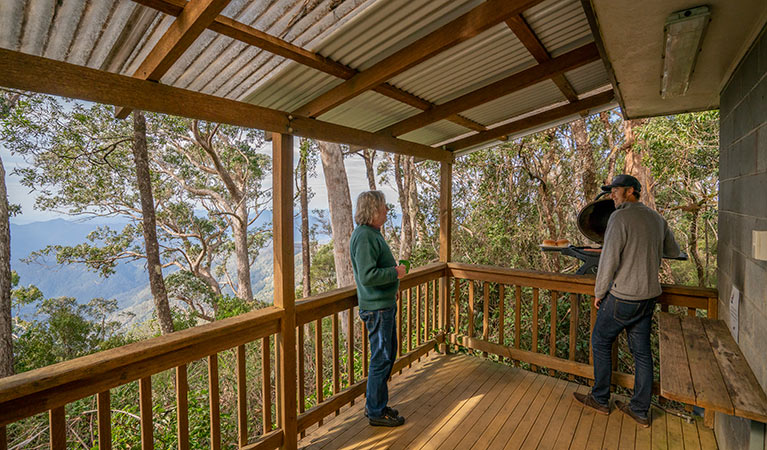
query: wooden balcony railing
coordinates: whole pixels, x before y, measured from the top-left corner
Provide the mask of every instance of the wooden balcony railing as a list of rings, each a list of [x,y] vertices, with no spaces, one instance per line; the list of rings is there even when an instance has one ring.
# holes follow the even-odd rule
[[[538,366],[548,368],[550,372],[557,371],[592,379],[593,373],[590,338],[597,311],[593,306],[594,276],[559,274],[455,263],[448,263],[447,273],[452,279],[452,301],[448,302],[446,341],[470,349],[530,364],[535,371]],[[663,285],[663,293],[660,299],[661,309],[667,312],[670,305],[685,309],[690,316],[704,310],[708,318],[716,318],[718,292],[714,289],[668,285]],[[633,375],[617,371],[617,358],[613,357],[613,382],[624,387],[633,387]],[[568,323],[564,323],[559,315],[563,301],[567,304]],[[588,344],[588,356],[579,355],[578,345]],[[582,314],[589,314],[589,321],[582,320]],[[543,333],[548,342],[538,340]],[[546,347],[547,353],[541,353],[541,347]],[[547,323],[542,328],[541,321],[545,319]],[[480,326],[478,316],[482,319]]]
[[[279,377],[275,341],[285,312],[281,308],[270,307],[238,316],[0,379],[0,450],[8,449],[6,425],[47,411],[49,415],[50,449],[65,449],[68,437],[65,405],[87,397],[96,396],[99,449],[112,449],[110,390],[139,380],[140,429],[142,448],[153,448],[152,376],[171,369],[175,382],[178,449],[190,447],[187,367],[192,364],[207,364],[209,407],[209,448],[222,448],[220,388],[224,381],[220,378],[219,355],[223,353],[233,361],[236,407],[237,445],[244,449],[278,448],[284,439],[279,417],[272,407],[279,408],[279,389],[273,389]],[[298,374],[298,432],[302,431],[364,394],[368,355],[367,334],[361,331],[361,323],[352,310],[357,304],[356,289],[351,287],[296,301],[296,318]],[[407,339],[393,370],[398,371],[425,354],[443,339],[434,323],[439,313],[436,281],[445,275],[446,264],[437,263],[414,270],[401,281],[400,305],[405,300],[398,313],[399,333]],[[313,340],[315,405],[306,411],[306,372],[304,362],[311,357],[304,354],[306,340]],[[345,380],[342,380],[339,314],[346,310],[347,327]],[[262,405],[248,405],[247,395],[249,379],[260,379]],[[324,370],[331,365],[332,395],[324,399]],[[248,429],[254,412],[262,414],[260,430]],[[323,319],[332,325],[331,339],[323,339]],[[306,324],[313,324],[314,336],[306,336]],[[322,356],[329,349],[332,356],[328,362]],[[361,372],[360,380],[356,380],[356,372]]]

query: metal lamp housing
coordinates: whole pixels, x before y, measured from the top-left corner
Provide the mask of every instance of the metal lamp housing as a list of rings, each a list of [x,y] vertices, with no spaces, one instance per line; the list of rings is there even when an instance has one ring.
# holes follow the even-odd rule
[[[710,8],[705,5],[672,13],[666,20],[664,28],[664,41],[661,89],[661,98],[667,98],[685,95],[689,87],[690,81],[701,46],[705,32],[710,21]]]

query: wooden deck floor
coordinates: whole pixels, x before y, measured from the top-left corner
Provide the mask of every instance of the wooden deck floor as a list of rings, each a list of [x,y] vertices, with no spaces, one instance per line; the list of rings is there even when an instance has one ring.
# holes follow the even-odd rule
[[[393,378],[390,384],[390,405],[398,409],[408,422],[399,428],[370,427],[363,415],[364,401],[359,401],[299,441],[299,448],[346,449],[409,448],[440,449],[603,449],[717,449],[713,432],[704,427],[700,419],[691,425],[676,416],[653,407],[652,428],[640,428],[614,408],[611,416],[603,416],[583,408],[573,400],[572,392],[587,392],[588,388],[571,382],[506,366],[472,356],[431,354]]]

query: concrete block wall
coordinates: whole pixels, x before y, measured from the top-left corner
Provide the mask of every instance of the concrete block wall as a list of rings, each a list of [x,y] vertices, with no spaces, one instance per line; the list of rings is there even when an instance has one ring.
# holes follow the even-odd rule
[[[733,285],[741,291],[741,300],[739,308],[739,344],[763,389],[767,391],[767,295],[767,262],[752,259],[752,230],[767,230],[767,34],[764,29],[760,36],[743,59],[721,94],[720,101],[720,174],[718,271],[719,289],[719,318],[729,322],[729,299]],[[749,448],[749,421],[717,413],[715,428],[718,443],[723,450]]]

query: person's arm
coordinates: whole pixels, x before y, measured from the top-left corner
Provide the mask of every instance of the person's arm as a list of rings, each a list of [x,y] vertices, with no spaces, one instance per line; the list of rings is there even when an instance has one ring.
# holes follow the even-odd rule
[[[380,250],[376,241],[368,241],[366,242],[360,242],[355,249],[355,259],[357,263],[358,274],[360,283],[365,286],[376,286],[383,285],[394,282],[398,279],[398,273],[395,266],[387,267],[378,267],[377,262]]]
[[[664,220],[665,229],[663,245],[663,256],[672,258],[676,258],[682,256],[682,252],[677,243],[674,237],[673,233],[667,223]]]
[[[605,233],[604,244],[600,257],[597,275],[595,285],[595,305],[605,297],[608,293],[614,277],[620,263],[620,257],[626,242],[626,233],[622,223],[618,220],[611,218],[608,222],[607,228]]]

